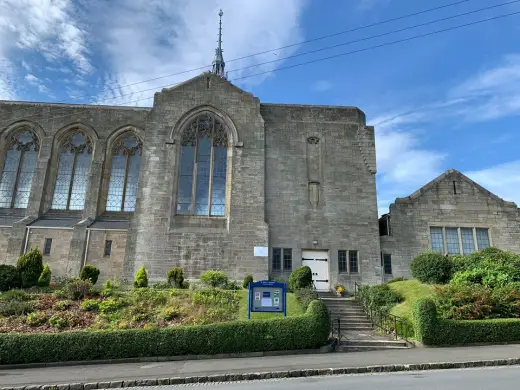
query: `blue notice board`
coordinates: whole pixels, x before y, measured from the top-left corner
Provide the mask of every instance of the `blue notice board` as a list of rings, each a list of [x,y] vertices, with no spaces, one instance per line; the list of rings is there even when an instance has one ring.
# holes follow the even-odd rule
[[[252,312],[262,312],[283,313],[286,318],[286,293],[287,291],[286,284],[273,281],[258,281],[258,282],[249,282],[248,307],[248,319],[250,319]]]

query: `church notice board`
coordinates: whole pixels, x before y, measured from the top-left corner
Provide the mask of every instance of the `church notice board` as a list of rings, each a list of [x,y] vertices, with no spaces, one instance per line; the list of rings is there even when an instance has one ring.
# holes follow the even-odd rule
[[[248,318],[249,320],[252,312],[262,312],[283,313],[286,317],[286,299],[287,291],[286,284],[273,281],[260,281],[249,283],[248,314]]]

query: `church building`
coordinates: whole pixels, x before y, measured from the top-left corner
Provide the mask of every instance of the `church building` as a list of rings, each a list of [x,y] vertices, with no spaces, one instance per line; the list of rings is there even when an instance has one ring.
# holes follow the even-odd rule
[[[505,202],[456,172],[409,197],[396,200],[389,213],[378,220],[376,189],[376,150],[373,126],[367,126],[364,112],[355,107],[300,105],[261,103],[258,98],[227,81],[220,32],[212,71],[155,94],[152,108],[1,101],[0,109],[0,263],[14,264],[19,256],[33,247],[39,247],[54,276],[77,276],[86,263],[101,268],[100,281],[120,277],[132,280],[137,270],[144,265],[152,282],[165,279],[168,268],[182,266],[187,279],[196,279],[206,270],[219,269],[236,281],[251,273],[255,279],[286,279],[297,266],[310,265],[317,289],[326,291],[341,283],[351,290],[355,282],[372,285],[396,276],[409,275],[409,263],[415,254],[431,247],[454,252],[455,234],[460,253],[494,244],[520,252],[520,215],[516,205]],[[470,230],[473,246],[469,244]]]

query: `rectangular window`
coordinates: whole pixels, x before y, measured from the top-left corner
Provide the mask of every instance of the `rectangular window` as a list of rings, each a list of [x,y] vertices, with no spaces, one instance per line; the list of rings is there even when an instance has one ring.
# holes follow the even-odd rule
[[[383,254],[383,264],[384,274],[389,275],[393,274],[392,273],[392,269],[391,254]]]
[[[43,255],[49,255],[51,251],[52,241],[52,239],[50,238],[46,238],[45,240],[44,251]]]
[[[358,252],[356,251],[349,251],[349,265],[350,273],[358,273]]]
[[[471,228],[461,228],[461,234],[463,253],[465,255],[474,252],[475,248],[473,234],[473,229]]]
[[[280,271],[281,269],[281,248],[273,248],[272,259],[272,270],[275,271]]]
[[[447,250],[449,254],[460,254],[459,240],[458,233],[458,228],[447,228],[445,230],[446,232],[446,236]]]
[[[430,229],[431,245],[433,251],[437,251],[443,253],[444,251],[444,243],[442,231],[442,228],[438,227],[431,227]]]
[[[339,250],[338,253],[338,271],[341,273],[346,273],[347,271],[347,251],[343,250]]]
[[[488,229],[484,228],[478,228],[476,229],[477,243],[478,249],[481,250],[488,248],[490,245],[489,238]]]
[[[292,249],[288,248],[284,248],[283,251],[283,255],[284,269],[285,271],[289,271],[292,270]]]
[[[111,253],[112,240],[107,240],[105,241],[104,256],[109,257]]]

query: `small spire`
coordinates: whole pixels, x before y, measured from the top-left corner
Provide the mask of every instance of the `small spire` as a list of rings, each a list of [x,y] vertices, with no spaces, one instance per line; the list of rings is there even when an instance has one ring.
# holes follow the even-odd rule
[[[223,13],[222,8],[219,13],[220,20],[219,21],[218,47],[215,50],[215,57],[213,63],[212,73],[216,74],[223,78],[226,78],[225,67],[225,63],[223,58],[222,39],[222,19]]]

